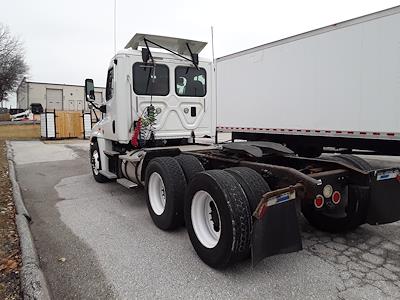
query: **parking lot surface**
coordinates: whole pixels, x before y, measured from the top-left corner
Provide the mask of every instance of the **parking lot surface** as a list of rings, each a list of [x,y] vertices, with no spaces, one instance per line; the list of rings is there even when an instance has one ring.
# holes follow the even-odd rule
[[[304,250],[296,253],[269,257],[253,268],[249,260],[224,270],[213,270],[198,258],[191,245],[185,229],[165,233],[154,226],[148,213],[143,190],[129,190],[116,183],[99,184],[93,180],[89,166],[88,143],[49,144],[28,142],[12,142],[17,169],[17,175],[27,207],[33,218],[31,227],[43,269],[54,299],[152,299],[156,298],[171,299],[356,299],[389,299],[400,298],[400,222],[381,226],[364,225],[355,231],[344,235],[334,235],[316,231],[301,218],[301,225]]]

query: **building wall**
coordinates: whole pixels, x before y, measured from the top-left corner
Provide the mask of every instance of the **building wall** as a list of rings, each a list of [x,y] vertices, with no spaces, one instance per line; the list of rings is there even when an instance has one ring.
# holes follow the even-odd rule
[[[47,108],[47,89],[53,89],[62,90],[62,110],[82,110],[80,109],[88,110],[87,103],[84,98],[84,87],[82,86],[69,85],[55,84],[46,83],[26,82],[23,81],[17,91],[17,102],[18,108],[28,109],[31,103],[38,103],[42,104],[44,110]],[[96,103],[101,103],[105,98],[105,88],[96,87],[95,90],[96,96],[100,94],[102,97],[102,100],[96,99]]]
[[[17,108],[27,108],[27,84],[24,78],[17,90]]]

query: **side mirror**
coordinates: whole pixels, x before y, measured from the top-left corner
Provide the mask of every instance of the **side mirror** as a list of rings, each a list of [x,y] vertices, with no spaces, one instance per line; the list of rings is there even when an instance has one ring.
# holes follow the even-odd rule
[[[86,79],[85,82],[85,95],[86,101],[91,102],[95,102],[94,83],[92,79]]]
[[[147,63],[150,57],[150,53],[148,49],[146,48],[142,48],[142,59],[144,63]]]

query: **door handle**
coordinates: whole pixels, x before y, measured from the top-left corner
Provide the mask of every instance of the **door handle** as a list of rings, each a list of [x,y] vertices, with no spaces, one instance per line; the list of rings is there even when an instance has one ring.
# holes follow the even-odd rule
[[[204,113],[206,110],[206,104],[205,100],[207,99],[203,98],[203,103]]]

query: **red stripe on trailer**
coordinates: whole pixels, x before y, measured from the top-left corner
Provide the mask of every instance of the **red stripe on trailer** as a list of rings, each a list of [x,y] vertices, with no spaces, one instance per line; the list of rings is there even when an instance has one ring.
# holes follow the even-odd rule
[[[235,131],[233,130],[246,131],[267,131],[282,132],[282,133],[286,132],[309,133],[316,134],[321,133],[330,134],[330,133],[343,135],[344,134],[351,135],[355,136],[360,135],[381,136],[394,137],[398,136],[398,134],[393,132],[368,132],[362,131],[358,132],[352,131],[346,131],[338,130],[334,131],[330,130],[322,130],[318,129],[314,130],[306,129],[294,129],[272,128],[259,128],[251,127],[253,128],[237,127],[233,127],[217,126],[217,129]]]

